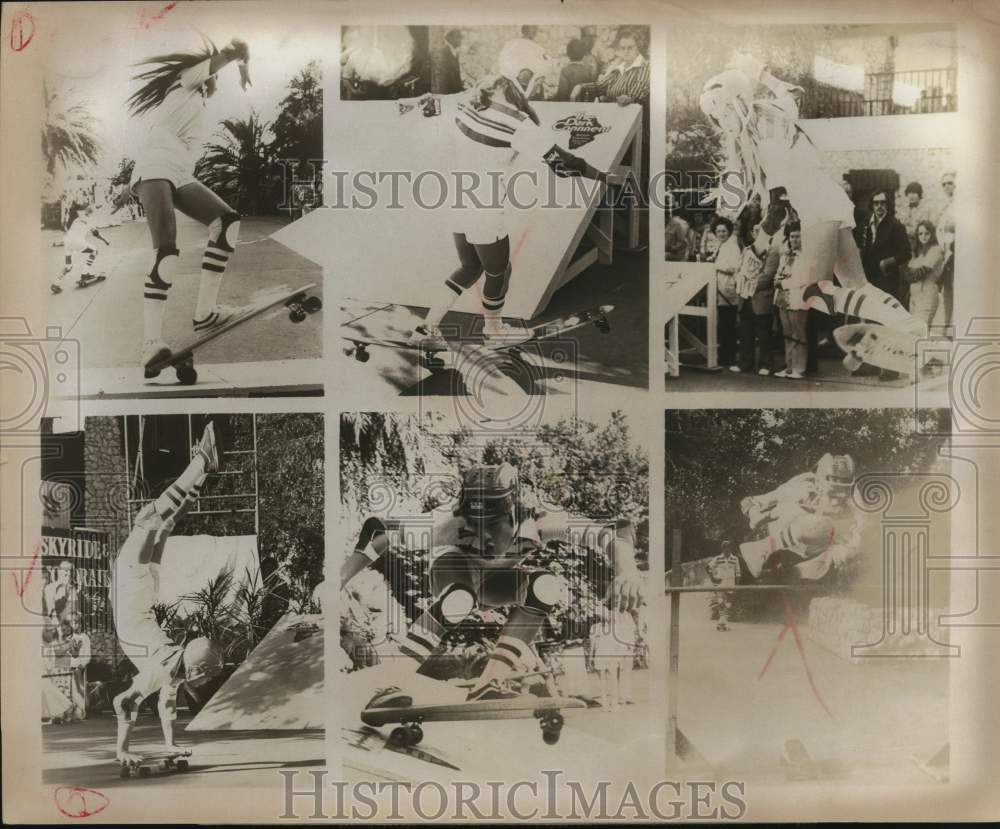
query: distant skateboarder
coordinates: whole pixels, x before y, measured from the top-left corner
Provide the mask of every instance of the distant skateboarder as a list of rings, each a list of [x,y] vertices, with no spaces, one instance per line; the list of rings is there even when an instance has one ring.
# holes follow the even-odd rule
[[[720,554],[710,559],[707,565],[707,572],[712,583],[722,588],[736,587],[740,571],[740,564],[731,541],[727,539],[722,541]],[[710,606],[713,620],[717,621],[717,630],[726,632],[730,629],[728,625],[732,608],[732,591],[721,589],[710,596]]]
[[[86,205],[76,211],[64,236],[65,266],[54,282],[49,286],[54,295],[62,292],[62,280],[70,274],[78,287],[84,287],[92,281],[97,281],[97,276],[92,271],[98,252],[96,241],[102,242],[108,247],[111,243],[103,236],[93,222],[93,207]]]
[[[483,336],[487,344],[516,343],[528,338],[527,330],[505,324],[501,317],[512,273],[506,187],[516,158],[522,156],[531,163],[544,161],[558,177],[580,176],[605,182],[610,174],[597,170],[581,158],[556,145],[551,133],[542,129],[538,117],[529,101],[550,68],[538,49],[526,47],[523,39],[508,42],[498,55],[498,73],[487,77],[473,89],[447,96],[429,95],[399,102],[400,112],[407,118],[442,116],[443,130],[433,133],[431,140],[445,142],[454,169],[471,188],[460,190],[449,203],[450,222],[460,266],[429,298],[429,311],[424,322],[413,334],[428,351],[448,350],[440,328],[441,321],[465,291],[477,284],[482,277],[481,298],[484,321]]]
[[[141,119],[148,129],[144,145],[138,148],[132,183],[115,201],[119,208],[134,194],[140,201],[150,231],[154,253],[152,267],[145,279],[143,311],[144,331],[142,359],[147,379],[160,373],[149,368],[150,363],[161,363],[171,355],[171,347],[163,340],[162,327],[168,293],[178,272],[179,255],[175,209],[207,226],[208,235],[202,261],[199,290],[192,323],[195,334],[205,334],[227,322],[242,310],[217,302],[224,273],[237,242],[241,216],[209,188],[194,178],[193,172],[206,102],[216,91],[218,73],[234,60],[238,63],[242,90],[251,85],[248,68],[249,46],[243,41],[235,38],[221,51],[209,39],[201,52],[181,52],[151,57],[140,64],[153,66],[135,77],[144,84],[126,100],[132,116]]]
[[[539,659],[532,644],[546,617],[563,595],[561,578],[546,569],[524,566],[525,557],[553,542],[579,543],[608,554],[615,571],[608,603],[616,610],[629,611],[642,604],[643,590],[635,560],[633,523],[625,519],[603,523],[571,515],[537,512],[523,507],[518,496],[518,474],[510,464],[471,467],[464,475],[458,505],[452,513],[437,521],[430,531],[430,584],[433,603],[416,618],[398,648],[426,669],[448,631],[461,623],[478,607],[514,606],[482,673],[469,692],[468,700],[504,699],[519,696],[504,677],[535,669]],[[373,516],[366,521],[354,549],[343,565],[341,579],[343,587],[358,573],[381,558],[391,546],[390,532],[402,538],[419,538],[420,528],[390,527]],[[394,687],[375,695],[368,707],[390,707],[411,704],[412,698]]]
[[[146,651],[138,662],[139,671],[128,688],[112,700],[118,723],[116,757],[123,766],[139,766],[144,758],[130,752],[129,743],[142,700],[159,691],[158,710],[167,755],[184,755],[185,751],[174,744],[173,728],[178,690],[182,684],[193,695],[222,670],[222,657],[216,646],[205,637],[195,638],[183,645],[175,644],[157,622],[153,608],[159,601],[160,565],[166,542],[176,524],[197,498],[207,474],[219,470],[220,461],[214,426],[211,422],[194,448],[192,459],[182,474],[155,500],[144,507],[137,516],[134,527],[121,549],[115,562],[110,596],[117,636],[125,652]]]

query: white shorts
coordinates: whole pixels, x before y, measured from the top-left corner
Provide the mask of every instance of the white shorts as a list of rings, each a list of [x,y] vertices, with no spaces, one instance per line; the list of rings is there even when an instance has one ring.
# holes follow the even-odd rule
[[[141,181],[158,179],[169,181],[175,189],[196,181],[193,172],[195,161],[187,147],[173,135],[162,131],[152,131],[149,136],[147,143],[140,152],[133,171],[131,186],[133,187]]]
[[[807,179],[799,178],[786,186],[789,201],[799,217],[803,230],[814,224],[831,221],[839,221],[842,229],[855,227],[854,205],[841,187],[825,176],[814,176]]]
[[[506,212],[505,208],[494,208],[454,207],[450,210],[449,221],[451,232],[464,235],[469,243],[475,245],[484,245],[493,243],[509,235]]]

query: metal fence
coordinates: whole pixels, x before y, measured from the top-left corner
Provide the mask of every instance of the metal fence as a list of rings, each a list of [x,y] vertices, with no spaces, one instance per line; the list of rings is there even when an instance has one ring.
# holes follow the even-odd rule
[[[804,101],[801,109],[803,118],[828,118],[952,112],[957,111],[957,71],[955,67],[897,72],[866,73],[863,92],[853,92],[813,82],[806,85]],[[920,96],[911,107],[895,101],[894,91],[897,83],[921,89]]]

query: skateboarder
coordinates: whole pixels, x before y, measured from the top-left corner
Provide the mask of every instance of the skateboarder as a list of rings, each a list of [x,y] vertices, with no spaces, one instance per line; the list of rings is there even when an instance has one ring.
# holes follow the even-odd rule
[[[840,187],[822,169],[822,156],[799,122],[799,96],[803,89],[774,77],[763,63],[746,52],[735,54],[726,70],[706,81],[699,105],[722,138],[726,164],[717,198],[722,209],[734,183],[739,185],[743,202],[731,210],[735,215],[756,195],[769,207],[758,238],[758,249],[766,248],[767,238],[777,232],[787,210],[775,196],[782,190],[801,221],[802,248],[787,286],[791,290],[790,307],[796,310],[813,308],[825,313],[861,317],[921,337],[927,336],[926,326],[907,311],[899,302],[867,280],[852,232],[855,224],[854,205]],[[760,86],[765,94],[756,97]]]
[[[119,207],[132,193],[140,200],[150,231],[154,253],[152,267],[145,279],[143,310],[144,328],[142,359],[147,379],[159,374],[147,368],[151,362],[162,362],[172,351],[162,337],[162,325],[168,293],[179,270],[175,209],[205,225],[208,231],[192,325],[196,334],[206,333],[223,324],[242,310],[217,302],[222,279],[239,235],[240,215],[211,190],[192,176],[201,135],[201,125],[206,102],[216,91],[218,73],[234,61],[238,63],[242,90],[251,85],[248,69],[249,46],[236,37],[221,51],[209,39],[201,52],[181,52],[151,57],[139,64],[152,66],[134,78],[144,84],[126,101],[133,117],[141,119],[147,128],[144,146],[139,147],[131,185],[115,202]]]
[[[142,757],[129,751],[129,742],[142,700],[159,691],[158,709],[164,741],[164,751],[168,756],[187,753],[174,744],[173,731],[178,690],[182,684],[193,695],[222,670],[222,656],[216,646],[206,638],[195,638],[183,645],[174,643],[156,621],[153,606],[159,602],[160,563],[166,542],[175,525],[197,498],[207,474],[219,470],[220,456],[213,423],[209,423],[193,452],[192,459],[182,474],[158,497],[139,512],[133,529],[119,552],[114,567],[110,599],[113,610],[116,633],[123,650],[130,654],[141,648],[142,655],[132,657],[139,669],[130,686],[112,700],[118,723],[116,757],[121,764],[133,766],[142,763]]]
[[[740,564],[731,541],[726,539],[722,541],[720,554],[710,559],[707,565],[707,571],[711,581],[722,588],[734,587],[738,581]],[[729,618],[732,608],[732,592],[724,589],[710,595],[710,606],[713,620],[717,621],[716,629],[720,631],[729,631]]]
[[[64,236],[65,266],[54,282],[49,286],[54,295],[62,292],[62,280],[69,274],[73,274],[77,287],[84,287],[98,278],[92,271],[98,252],[95,241],[100,241],[110,247],[110,242],[101,234],[93,222],[93,209],[91,205],[85,205],[77,209]]]
[[[553,142],[552,133],[541,129],[539,119],[529,101],[549,68],[536,49],[525,49],[523,40],[506,43],[498,57],[498,73],[487,77],[472,90],[447,96],[429,95],[399,102],[400,114],[409,119],[429,118],[446,122],[440,132],[432,132],[429,140],[446,141],[456,180],[462,175],[463,187],[472,181],[471,188],[458,191],[449,207],[451,228],[460,266],[435,292],[426,319],[412,334],[429,351],[448,350],[440,329],[441,321],[465,291],[483,279],[480,292],[484,319],[483,335],[487,344],[516,343],[528,338],[524,328],[508,326],[501,317],[512,273],[506,194],[507,180],[518,157],[522,156],[529,166],[543,160],[558,177],[583,177],[606,182],[609,176]]]
[[[557,514],[534,511],[524,507],[518,496],[518,474],[512,465],[505,463],[472,467],[464,474],[458,505],[452,513],[436,523],[430,531],[430,583],[433,602],[413,623],[398,648],[426,669],[448,630],[461,623],[477,607],[514,606],[483,672],[469,692],[468,700],[504,699],[519,696],[503,677],[534,669],[538,658],[531,644],[547,616],[562,595],[561,579],[548,570],[523,566],[524,558],[552,542],[574,542],[608,553],[615,567],[609,602],[616,610],[629,611],[642,604],[643,590],[634,558],[634,527],[628,519],[599,523],[565,513]],[[391,529],[377,517],[368,518],[353,550],[342,567],[341,582],[344,587],[357,573],[379,560],[390,547],[390,532],[404,539],[410,537],[405,526]],[[368,707],[409,705],[413,700],[395,687],[374,696]]]
[[[827,453],[821,458],[813,471],[797,475],[769,493],[742,499],[741,509],[754,530],[766,529],[767,537],[740,544],[740,556],[755,579],[766,571],[772,572],[782,581],[790,579],[820,579],[833,567],[855,556],[860,548],[860,522],[851,501],[855,473],[854,460],[848,455],[835,455]]]

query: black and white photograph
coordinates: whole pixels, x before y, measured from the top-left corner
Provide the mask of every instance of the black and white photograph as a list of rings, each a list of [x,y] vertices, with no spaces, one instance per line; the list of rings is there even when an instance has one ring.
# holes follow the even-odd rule
[[[952,555],[950,510],[958,503],[959,485],[950,473],[946,435],[951,425],[948,409],[719,409],[667,411],[665,461],[666,591],[670,600],[667,754],[670,774],[735,776],[756,783],[830,786],[896,784],[921,787],[948,780],[950,677],[959,648],[949,641],[950,574],[943,563]]]
[[[44,72],[45,119],[41,137],[45,171],[42,194],[41,262],[46,322],[80,345],[82,397],[153,397],[322,393],[322,324],[322,269],[274,239],[274,234],[318,205],[322,189],[302,182],[303,168],[323,154],[323,45],[317,34],[286,31],[256,27],[241,31],[238,18],[186,3],[159,24],[88,32],[81,38],[72,30],[61,31]]]
[[[650,76],[648,26],[345,26],[342,36],[340,92],[327,87],[327,156],[340,174],[335,196],[327,186],[325,206],[291,230],[297,249],[325,266],[338,286],[341,318],[337,371],[355,386],[404,395],[474,395],[481,388],[567,396],[566,387],[645,389],[648,384],[648,220],[644,205],[648,176]]]
[[[648,459],[625,414],[614,412],[604,421],[559,419],[526,436],[476,440],[438,415],[417,416],[366,412],[342,414],[340,460],[343,535],[349,540],[341,560],[339,700],[345,777],[377,769],[381,775],[408,780],[540,780],[544,770],[557,768],[574,780],[623,780],[646,775],[662,753],[662,731],[657,721],[648,638],[654,621],[647,598],[649,560]]]
[[[311,414],[90,417],[81,432],[43,434],[41,575],[43,579],[41,631],[43,674],[40,681],[43,781],[48,785],[85,786],[107,794],[120,787],[170,784],[203,789],[220,785],[281,787],[275,768],[322,767],[325,762],[323,567],[324,563],[324,440],[322,415]]]
[[[941,361],[931,355],[935,340],[949,335],[953,321],[956,164],[954,145],[959,105],[957,33],[950,25],[901,26],[729,26],[675,27],[668,32],[666,167],[668,195],[665,240],[667,303],[664,337],[669,390],[895,389],[942,383]]]

